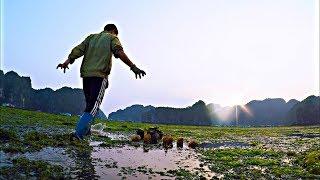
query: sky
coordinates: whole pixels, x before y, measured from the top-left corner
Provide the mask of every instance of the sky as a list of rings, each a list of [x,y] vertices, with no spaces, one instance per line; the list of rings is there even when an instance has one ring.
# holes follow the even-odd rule
[[[303,99],[310,95],[319,95],[319,1],[315,0],[202,0],[198,1],[186,0],[157,0],[153,1],[141,0],[134,1],[126,0],[94,0],[90,1],[80,0],[24,0],[1,0],[1,68],[5,72],[13,70],[22,75],[31,77],[33,87],[38,90],[47,87],[56,89],[66,86],[82,89],[80,74],[81,57],[76,61],[65,74],[54,68],[66,59],[72,48],[82,41],[88,34],[101,32],[107,23],[115,23],[119,30],[119,38],[128,56],[137,66],[146,71],[147,75],[142,79],[136,80],[133,73],[120,59],[113,59],[113,66],[109,80],[109,87],[106,92],[101,108],[106,114],[133,104],[179,107],[189,106],[201,99],[207,103],[214,103],[224,105],[244,104],[254,99],[261,100],[266,98]]]

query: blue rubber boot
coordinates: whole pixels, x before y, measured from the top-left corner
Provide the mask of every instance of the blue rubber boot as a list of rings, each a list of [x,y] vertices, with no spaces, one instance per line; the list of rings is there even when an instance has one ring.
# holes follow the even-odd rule
[[[86,134],[87,134],[90,129],[91,123],[92,122],[94,118],[90,113],[86,112],[84,112],[82,116],[80,118],[77,124],[75,135],[80,139],[83,139]]]

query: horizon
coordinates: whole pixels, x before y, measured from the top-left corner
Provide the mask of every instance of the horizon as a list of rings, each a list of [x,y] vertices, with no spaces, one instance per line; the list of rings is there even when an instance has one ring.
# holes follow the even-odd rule
[[[194,104],[199,101],[202,101],[207,105],[211,104],[220,106],[223,108],[233,107],[236,106],[240,106],[244,107],[247,104],[253,101],[262,101],[270,99],[282,99],[287,103],[292,100],[296,100],[300,102],[311,96],[314,96],[319,97],[319,95],[311,94],[306,97],[302,98],[297,98],[287,99],[287,100],[281,97],[267,97],[260,99],[252,99],[247,102],[246,102],[243,104],[235,104],[225,105],[221,104],[218,102],[206,102],[205,100],[201,99],[196,100],[196,101],[191,104],[183,106],[175,107],[172,108],[184,108],[192,106]],[[118,110],[122,110],[128,107],[130,107],[136,105],[143,105],[144,107],[148,106],[159,107],[170,107],[172,106],[162,105],[162,106],[150,104],[128,104],[123,108],[115,109],[114,111],[107,113],[103,111],[106,114],[104,115],[109,115],[109,114]],[[63,88],[82,89],[80,88],[76,88],[65,86],[57,89],[53,89],[49,87],[42,88],[38,89],[33,88],[32,85],[32,77],[28,76],[21,76],[18,72],[12,71],[8,71],[3,73],[5,74],[9,72],[13,72],[17,73],[20,77],[29,77],[31,80],[31,87],[36,90],[40,90],[42,89],[49,88],[55,91],[60,89]]]
[[[81,58],[71,65],[65,74],[55,69],[56,65],[66,59],[72,47],[83,40],[88,34],[100,32],[105,24],[112,22],[119,27],[119,38],[132,61],[147,72],[147,76],[140,80],[136,80],[132,72],[121,62],[117,59],[113,59],[113,68],[109,79],[110,85],[105,94],[101,108],[105,114],[136,104],[159,106],[180,107],[190,106],[199,100],[224,106],[243,105],[253,100],[263,100],[267,98],[282,98],[287,102],[291,99],[296,99],[300,101],[311,95],[319,96],[319,1],[288,0],[276,1],[204,1],[196,4],[191,1],[184,1],[138,2],[127,2],[124,8],[121,3],[97,1],[97,4],[87,3],[78,4],[74,12],[69,12],[75,1],[57,1],[51,2],[33,1],[33,3],[1,0],[1,68],[4,72],[15,71],[21,76],[30,76],[33,89],[42,89],[48,87],[55,90],[63,87],[82,88],[81,79],[79,73]],[[83,10],[88,10],[88,14],[84,15]],[[161,9],[166,9],[166,13],[162,13]]]

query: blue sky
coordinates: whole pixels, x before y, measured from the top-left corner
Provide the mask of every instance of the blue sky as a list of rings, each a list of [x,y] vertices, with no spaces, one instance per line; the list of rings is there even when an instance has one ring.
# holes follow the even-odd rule
[[[147,72],[146,79],[136,80],[133,73],[118,59],[113,59],[113,68],[109,77],[110,85],[104,98],[102,109],[107,113],[137,103],[146,105],[184,107],[192,104],[199,99],[224,105],[243,104],[253,99],[263,99],[269,97],[281,97],[287,100],[294,98],[301,100],[312,94],[319,95],[319,3],[315,0],[215,0],[189,1],[183,0],[141,1],[117,1],[51,0],[1,0],[2,7],[1,18],[1,67],[5,72],[13,70],[24,76],[30,76],[34,88],[38,89],[48,87],[55,89],[65,86],[82,88],[79,70],[82,59],[77,60],[66,74],[55,69],[57,64],[64,61],[72,48],[83,40],[88,34],[100,32],[107,23],[115,23],[119,28],[119,38],[132,61]]]

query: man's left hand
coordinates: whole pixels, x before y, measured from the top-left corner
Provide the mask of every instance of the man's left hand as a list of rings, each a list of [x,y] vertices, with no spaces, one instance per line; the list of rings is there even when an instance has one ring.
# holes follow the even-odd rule
[[[57,64],[59,65],[55,68],[58,69],[60,66],[61,70],[62,68],[65,74],[66,69],[69,69],[68,64],[70,64],[65,62],[61,64]]]
[[[135,74],[136,79],[139,77],[141,80],[141,76],[145,76],[146,75],[145,71],[144,71],[140,69],[134,65],[134,66],[131,67],[131,69]]]

